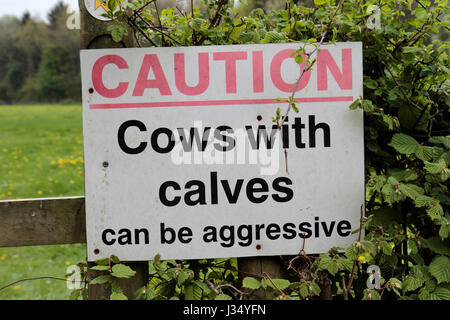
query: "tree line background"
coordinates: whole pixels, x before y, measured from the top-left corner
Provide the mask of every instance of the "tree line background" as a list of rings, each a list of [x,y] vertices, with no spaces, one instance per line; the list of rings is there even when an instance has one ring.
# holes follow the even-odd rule
[[[69,15],[67,6],[61,0],[48,12],[46,21],[27,12],[21,17],[0,14],[0,104],[57,103],[81,102],[81,84],[79,55],[80,43],[80,36],[78,30],[69,30],[66,25]],[[283,0],[249,0],[246,5],[239,8],[240,14],[245,15],[252,9],[257,7],[269,10],[276,9],[285,5]],[[178,5],[176,0],[167,0],[157,2],[161,8]]]
[[[80,45],[80,36],[78,30],[69,30],[66,25],[68,15],[67,6],[60,2],[49,11],[47,16],[48,22],[43,21],[38,17],[31,16],[28,12],[21,17],[6,15],[0,16],[0,104],[32,103],[43,102],[77,102],[81,100],[81,87],[79,53]]]

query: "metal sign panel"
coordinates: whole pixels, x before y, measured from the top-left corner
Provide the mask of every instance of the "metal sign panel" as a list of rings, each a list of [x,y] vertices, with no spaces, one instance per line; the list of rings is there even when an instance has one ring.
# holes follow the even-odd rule
[[[359,110],[349,111],[349,105],[362,94],[362,43],[349,42],[322,46],[315,65],[298,82],[296,97],[299,113],[291,112],[280,131],[272,120],[278,107],[286,111],[287,104],[274,99],[290,97],[303,65],[297,65],[291,55],[300,44],[272,44],[194,47],[85,50],[81,51],[88,260],[92,261],[113,254],[127,261],[149,260],[159,253],[162,259],[189,259],[297,254],[303,246],[307,254],[327,252],[333,246],[346,247],[356,238],[351,232],[359,227],[360,206],[364,204],[364,167],[363,112]]]

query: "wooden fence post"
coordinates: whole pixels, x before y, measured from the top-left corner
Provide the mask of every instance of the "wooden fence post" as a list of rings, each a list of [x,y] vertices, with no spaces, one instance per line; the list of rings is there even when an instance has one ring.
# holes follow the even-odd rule
[[[135,43],[133,30],[128,30],[128,36],[124,37],[122,41],[118,43],[113,41],[110,33],[107,29],[112,22],[98,20],[91,16],[85,6],[85,0],[79,0],[80,16],[80,49],[123,48],[135,47]],[[129,262],[124,264],[128,264],[136,273],[132,278],[119,280],[120,285],[128,299],[134,299],[134,293],[140,288],[148,283],[148,262]],[[88,296],[89,300],[100,300],[109,299],[110,293],[106,285],[90,285],[88,289]],[[102,272],[93,270],[88,270],[88,278],[92,279],[102,274]],[[89,269],[95,263],[88,261]]]
[[[242,281],[245,277],[249,277],[260,278],[264,278],[268,276],[273,279],[279,278],[283,278],[283,271],[280,259],[278,256],[267,256],[263,257],[254,257],[238,258],[238,262],[239,278],[242,286]],[[265,297],[261,294],[257,292],[255,294],[261,298],[261,299]],[[241,288],[245,293],[246,289]]]

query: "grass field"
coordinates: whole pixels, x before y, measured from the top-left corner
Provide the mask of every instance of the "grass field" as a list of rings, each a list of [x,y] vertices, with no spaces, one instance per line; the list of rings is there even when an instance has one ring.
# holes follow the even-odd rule
[[[83,195],[84,184],[81,105],[50,105],[48,106],[0,106],[0,200],[48,197],[73,196]],[[0,248],[0,287],[20,279],[44,276],[64,277],[68,266],[85,260],[85,245],[69,245],[11,248]],[[70,293],[64,281],[50,280],[35,280],[22,282],[0,291],[0,300],[13,299],[68,299]]]

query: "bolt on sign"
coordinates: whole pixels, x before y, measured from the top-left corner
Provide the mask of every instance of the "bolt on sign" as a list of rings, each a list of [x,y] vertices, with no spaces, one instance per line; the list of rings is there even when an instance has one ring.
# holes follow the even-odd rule
[[[289,104],[275,99],[290,97],[305,61],[299,66],[291,56],[300,44],[281,44],[85,50],[81,52],[88,260],[92,261],[113,254],[126,261],[150,260],[159,253],[162,259],[190,259],[297,254],[303,248],[309,254],[326,252],[333,246],[346,247],[356,239],[353,231],[359,227],[360,207],[364,202],[363,111],[349,109],[349,105],[362,95],[362,45],[358,41],[322,46],[313,68],[306,72],[298,84],[296,95],[298,113],[292,111],[279,129],[273,121],[278,107],[285,111]]]

